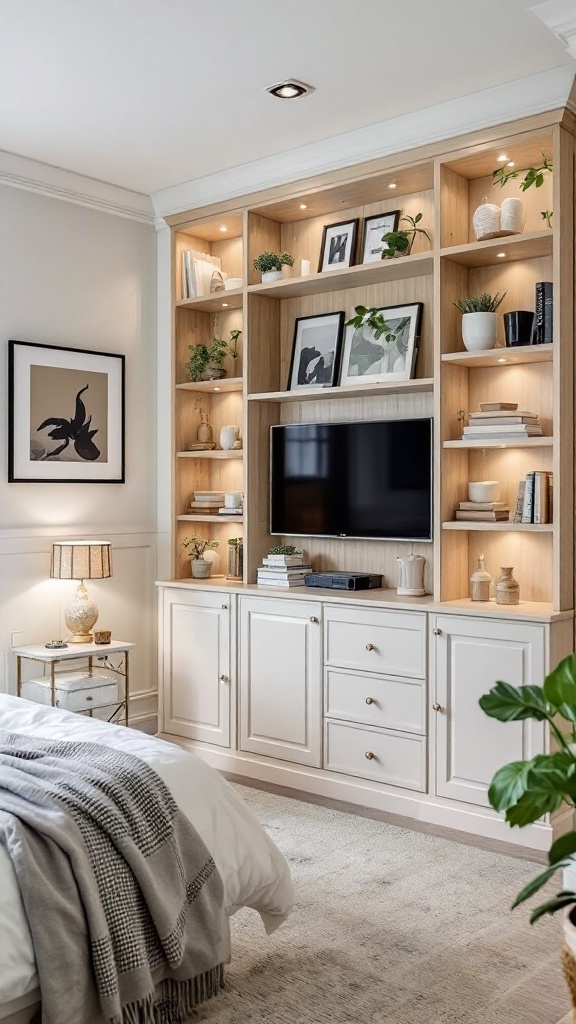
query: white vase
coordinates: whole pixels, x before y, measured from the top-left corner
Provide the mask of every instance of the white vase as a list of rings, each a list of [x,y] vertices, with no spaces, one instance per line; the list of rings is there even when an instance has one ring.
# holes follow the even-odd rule
[[[231,450],[234,446],[235,442],[239,439],[240,430],[238,426],[234,425],[225,425],[221,427],[220,436],[220,445],[223,450]]]
[[[208,578],[210,575],[211,567],[211,563],[203,559],[191,559],[191,575],[195,578]]]
[[[420,555],[411,554],[404,556],[398,556],[397,560],[400,564],[400,578],[397,593],[403,596],[425,596],[425,590],[423,581],[425,562],[425,558]]]
[[[474,211],[473,218],[473,227],[478,241],[500,236],[501,211],[499,206],[485,202]]]
[[[465,348],[469,351],[487,350],[496,347],[498,332],[498,321],[496,312],[471,312],[462,315],[462,337]]]
[[[500,230],[500,234],[517,234],[522,233],[526,220],[524,204],[521,199],[512,197],[503,200],[501,207]]]
[[[211,549],[206,549],[203,554],[203,560],[210,564],[210,569],[209,576],[212,577],[219,575],[220,561],[220,554],[213,548]]]
[[[283,275],[281,270],[275,271],[262,272],[262,283],[270,283],[282,279]]]

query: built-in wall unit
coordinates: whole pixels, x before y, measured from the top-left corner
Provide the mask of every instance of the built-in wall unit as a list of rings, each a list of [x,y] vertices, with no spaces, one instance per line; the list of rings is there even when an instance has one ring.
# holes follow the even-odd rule
[[[211,764],[232,773],[544,851],[567,824],[561,817],[512,831],[489,806],[486,789],[498,766],[545,751],[550,740],[544,725],[526,721],[503,726],[481,712],[477,701],[499,678],[515,685],[541,683],[546,673],[574,648],[574,115],[565,108],[393,156],[169,218],[173,258],[173,577],[159,583],[160,631],[161,735],[194,749]],[[432,419],[432,539],[380,539],[320,536],[311,499],[309,536],[277,536],[270,533],[271,427],[411,419]],[[348,320],[358,305],[381,308],[423,303],[418,355],[412,377],[333,387],[288,388],[296,318],[343,311]],[[272,544],[302,547],[314,569],[382,573],[383,588],[361,591],[257,586],[257,569]],[[398,210],[415,218],[428,235],[417,234],[410,254],[361,263],[364,220]],[[475,352],[463,348],[458,299],[483,293],[506,292],[498,311],[498,347]],[[537,282],[553,282],[553,341],[506,347],[502,313],[534,309]],[[224,379],[189,383],[186,371],[190,345],[241,328],[242,350]],[[472,437],[462,430],[482,404],[507,402],[538,417],[542,434]],[[181,254],[185,249],[221,257],[221,270],[242,285],[200,298],[182,299]],[[553,521],[513,522],[519,481],[538,469],[553,475]],[[521,197],[527,219],[522,232],[477,240],[472,217],[479,205]],[[317,273],[325,227],[360,220],[358,261]],[[510,519],[456,519],[456,511],[468,498],[468,481],[498,480]],[[494,580],[510,565],[520,585],[520,603],[471,600],[470,579],[481,553]],[[192,580],[184,538],[193,535],[220,542],[220,577]],[[243,490],[243,511],[230,522],[217,511],[201,516],[188,511],[195,491]],[[241,426],[242,449],[190,451],[203,412],[208,414],[216,443],[223,423]],[[425,557],[424,597],[398,595],[399,557],[411,552]],[[540,187],[520,191],[522,175],[501,186],[492,174],[500,167],[537,168],[544,153],[553,166]],[[290,276],[263,284],[252,262],[265,249],[295,257]],[[243,535],[243,580],[226,580],[227,539]],[[310,261],[312,273],[301,277],[301,260]],[[414,455],[407,443],[403,458],[408,467]]]

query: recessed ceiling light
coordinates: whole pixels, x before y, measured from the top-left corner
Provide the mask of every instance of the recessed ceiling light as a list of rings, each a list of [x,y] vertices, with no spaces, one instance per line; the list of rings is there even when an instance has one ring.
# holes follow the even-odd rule
[[[289,79],[282,82],[274,84],[265,88],[269,93],[274,96],[281,99],[295,99],[313,92],[315,88],[295,79]]]
[[[226,225],[222,225],[219,227],[219,231],[222,232],[227,232],[228,229]]]
[[[501,252],[497,254],[497,258],[505,258],[507,254],[505,253],[507,252]]]
[[[387,187],[390,189],[396,189],[397,187],[397,183],[396,183],[392,182],[394,183],[389,183]]]
[[[222,303],[222,307],[224,308],[228,308],[229,303]]]
[[[509,161],[507,164],[508,167],[514,167],[515,165],[514,161]]]
[[[504,163],[508,161],[508,158],[506,154],[502,154],[497,158],[498,162],[502,162]]]
[[[307,204],[302,203],[300,204],[299,205],[299,209],[304,210],[308,209]]]
[[[212,389],[216,392],[220,391],[221,390],[220,387],[215,387]]]
[[[507,360],[504,358],[500,358],[496,361],[498,361],[498,363],[506,363]]]

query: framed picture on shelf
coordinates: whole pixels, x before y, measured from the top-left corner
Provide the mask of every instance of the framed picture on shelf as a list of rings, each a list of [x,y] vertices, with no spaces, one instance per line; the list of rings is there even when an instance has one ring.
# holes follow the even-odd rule
[[[125,357],[121,355],[17,341],[9,341],[9,425],[8,482],[124,483],[124,383]]]
[[[367,263],[380,261],[382,250],[388,248],[387,243],[382,242],[382,236],[386,233],[397,230],[401,211],[397,210],[366,218],[363,224],[362,257],[360,262]]]
[[[320,254],[318,272],[334,269],[340,269],[350,267],[354,261],[359,220],[355,219],[349,221],[324,226]]]
[[[294,390],[323,387],[332,387],[337,383],[344,323],[344,310],[332,313],[296,318],[288,386],[287,390]]]
[[[381,383],[411,379],[414,373],[420,333],[423,303],[413,303],[405,305],[382,307],[376,311],[382,318],[382,331],[377,330],[366,323],[361,327],[347,326],[344,341],[340,385]]]

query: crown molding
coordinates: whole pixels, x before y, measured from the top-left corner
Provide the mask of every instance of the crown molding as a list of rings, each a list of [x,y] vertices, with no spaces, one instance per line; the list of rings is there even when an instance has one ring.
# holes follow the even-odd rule
[[[566,106],[574,78],[574,67],[565,66],[430,107],[346,133],[154,192],[151,197],[158,219],[349,166],[521,118]],[[572,4],[574,0],[557,0]]]
[[[13,154],[0,150],[0,184],[6,185],[86,207],[91,209],[153,225],[154,221],[154,210],[149,196]]]
[[[576,60],[576,0],[547,0],[528,9],[551,30],[563,44],[572,58]]]

